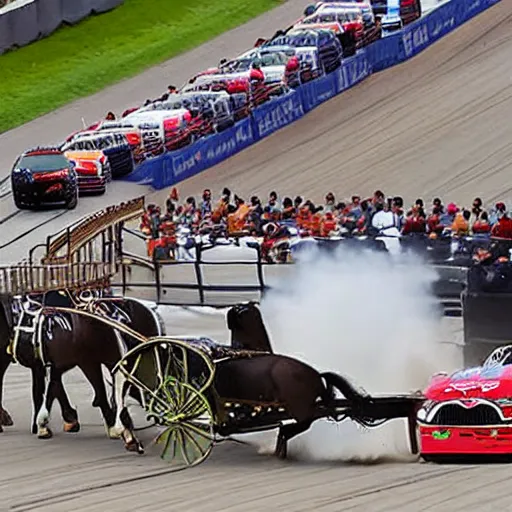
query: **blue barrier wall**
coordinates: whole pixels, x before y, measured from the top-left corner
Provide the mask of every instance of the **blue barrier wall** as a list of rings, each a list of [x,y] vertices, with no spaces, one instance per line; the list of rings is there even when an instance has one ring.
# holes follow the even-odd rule
[[[345,60],[340,68],[334,72],[304,85],[284,96],[275,99],[254,110],[250,117],[239,122],[233,127],[221,133],[208,136],[181,150],[170,152],[162,156],[145,162],[124,179],[141,184],[149,184],[157,190],[174,185],[206,169],[215,165],[300,118],[322,103],[350,88],[365,79],[371,74],[393,66],[411,58],[459,26],[501,0],[451,0],[399,32],[386,37],[359,51],[355,56]]]

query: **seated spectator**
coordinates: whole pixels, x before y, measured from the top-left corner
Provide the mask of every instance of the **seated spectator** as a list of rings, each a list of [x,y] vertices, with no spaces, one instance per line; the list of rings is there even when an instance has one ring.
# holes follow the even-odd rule
[[[417,204],[413,206],[409,216],[406,217],[402,231],[403,235],[426,233],[426,222],[425,215],[422,208]]]
[[[474,235],[481,234],[489,234],[491,231],[491,226],[488,220],[488,215],[486,211],[482,211],[479,215],[479,218],[474,223],[472,227],[472,231]]]
[[[456,214],[458,213],[459,209],[455,203],[450,203],[447,207],[445,213],[441,213],[440,218],[438,222],[446,228],[450,228],[454,222]]]
[[[471,213],[471,223],[473,223],[477,221],[480,217],[480,216],[483,212],[482,203],[483,205],[482,199],[478,197],[473,200],[473,203]]]
[[[328,211],[333,212],[335,207],[335,197],[333,193],[329,192],[325,197],[324,211]]]
[[[338,227],[337,222],[332,212],[329,211],[325,213],[321,222],[320,231],[320,237],[329,237],[333,233],[337,231]]]
[[[469,227],[470,229],[469,220],[472,214],[467,210],[457,213],[451,227],[452,235],[458,237],[467,236],[469,233]]]
[[[444,207],[440,198],[436,197],[432,202],[432,211],[435,209],[437,209],[440,215],[444,213]]]
[[[492,227],[491,234],[494,237],[509,239],[512,239],[512,221],[509,217],[504,203],[500,202],[501,203],[497,203],[495,208],[497,213],[496,213],[498,220],[496,224]]]
[[[435,206],[432,211],[432,212],[427,219],[427,229],[429,233],[440,235],[443,231],[445,226],[441,224],[440,219],[442,212],[441,207]]]

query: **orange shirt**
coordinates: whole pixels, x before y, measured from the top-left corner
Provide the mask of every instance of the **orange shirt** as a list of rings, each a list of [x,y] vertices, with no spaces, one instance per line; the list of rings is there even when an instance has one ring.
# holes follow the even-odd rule
[[[246,223],[246,219],[250,212],[250,207],[245,203],[240,205],[236,212],[232,215],[235,215],[235,227],[237,232],[243,231],[245,227]]]
[[[232,234],[236,232],[237,232],[237,219],[236,212],[234,213],[228,214],[227,219],[227,228],[228,234]]]
[[[452,224],[451,229],[453,233],[453,234],[461,236],[466,235],[469,233],[469,225],[468,221],[465,220],[461,213],[458,213],[455,218]]]

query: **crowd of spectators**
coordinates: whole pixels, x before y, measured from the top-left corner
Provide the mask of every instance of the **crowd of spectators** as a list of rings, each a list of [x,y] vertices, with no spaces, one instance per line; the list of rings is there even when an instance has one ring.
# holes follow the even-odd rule
[[[434,198],[429,206],[420,197],[409,207],[405,206],[403,198],[399,196],[388,197],[379,189],[369,199],[354,195],[347,201],[337,201],[334,193],[329,192],[321,205],[300,197],[287,196],[280,199],[274,190],[263,200],[255,195],[246,200],[224,188],[218,200],[213,200],[211,190],[205,189],[200,200],[191,196],[180,202],[177,189],[173,188],[166,202],[164,212],[158,205],[148,205],[140,226],[142,232],[153,240],[158,240],[165,244],[175,244],[177,227],[182,226],[190,230],[190,234],[214,234],[230,237],[249,235],[267,238],[275,238],[287,234],[287,230],[291,225],[298,230],[299,235],[325,237],[342,234],[361,235],[366,234],[370,235],[394,228],[403,235],[422,233],[434,238],[441,236],[464,237],[469,235],[512,239],[512,221],[503,202],[499,202],[490,209],[485,208],[481,199],[477,197],[468,209],[452,202],[446,205],[440,198]]]

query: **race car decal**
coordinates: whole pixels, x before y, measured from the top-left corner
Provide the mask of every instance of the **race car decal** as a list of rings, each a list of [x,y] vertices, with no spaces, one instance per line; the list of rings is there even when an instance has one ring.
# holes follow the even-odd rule
[[[450,438],[451,434],[452,433],[448,430],[446,430],[438,431],[437,430],[432,432],[432,437],[437,440],[446,440]]]
[[[446,394],[454,390],[464,393],[468,391],[479,390],[483,393],[493,390],[500,386],[500,381],[485,381],[481,382],[477,381],[470,381],[466,382],[451,383],[445,390]]]

